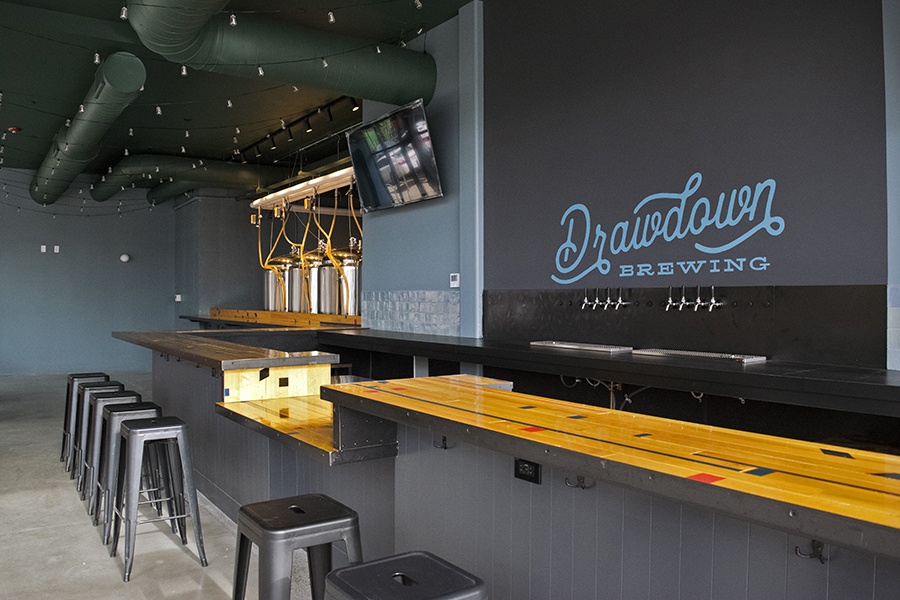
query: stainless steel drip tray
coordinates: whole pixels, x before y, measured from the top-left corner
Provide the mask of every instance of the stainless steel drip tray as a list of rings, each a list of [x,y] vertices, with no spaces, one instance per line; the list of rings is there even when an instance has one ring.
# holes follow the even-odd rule
[[[577,350],[607,353],[611,353],[632,352],[632,346],[623,346],[599,344],[573,342],[551,341],[533,341],[529,343],[531,346]]]
[[[724,360],[746,364],[765,362],[767,360],[765,356],[696,351],[651,348],[649,349],[639,349],[631,351],[633,355],[670,357],[675,357],[698,358]]]

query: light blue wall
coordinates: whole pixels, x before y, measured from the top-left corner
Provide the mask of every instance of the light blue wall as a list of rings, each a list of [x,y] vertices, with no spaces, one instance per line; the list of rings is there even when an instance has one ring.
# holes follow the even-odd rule
[[[438,71],[437,86],[433,99],[425,106],[444,196],[438,199],[423,201],[412,205],[364,214],[363,219],[364,234],[362,292],[406,290],[448,290],[450,272],[459,272],[459,158],[458,18],[454,18],[411,42],[409,47],[419,49],[423,48],[436,59]],[[379,103],[363,102],[364,123],[378,118],[397,107]]]
[[[883,15],[886,109],[887,169],[888,229],[887,248],[888,252],[887,343],[887,367],[891,369],[900,369],[900,0],[883,0]]]
[[[82,201],[70,194],[46,209],[35,204],[28,196],[26,187],[31,175],[2,168],[0,178],[7,187],[0,200],[0,375],[148,369],[149,351],[111,338],[112,331],[173,329],[178,318],[173,293],[174,229],[175,215],[171,206],[158,206],[151,212],[144,202],[127,202],[121,217],[116,216],[116,202],[102,208],[110,215],[85,218],[80,211],[65,208],[66,204],[77,206]],[[132,260],[124,264],[118,257],[127,252]],[[46,245],[48,252],[40,253],[40,245]],[[61,252],[52,252],[57,244]]]

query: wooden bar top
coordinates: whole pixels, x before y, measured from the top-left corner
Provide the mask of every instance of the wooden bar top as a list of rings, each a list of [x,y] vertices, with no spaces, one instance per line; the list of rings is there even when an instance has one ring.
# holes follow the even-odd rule
[[[570,468],[576,473],[584,474],[709,507],[763,523],[900,558],[900,457],[665,419],[516,393],[443,377],[434,377],[323,386],[322,398],[386,418],[455,433],[463,440],[486,445],[526,458]]]
[[[331,364],[339,362],[339,355],[315,350],[291,352],[240,344],[217,339],[203,334],[209,332],[179,331],[165,331],[161,332],[113,332],[112,337],[156,351],[166,355],[222,370],[244,369],[317,364]]]

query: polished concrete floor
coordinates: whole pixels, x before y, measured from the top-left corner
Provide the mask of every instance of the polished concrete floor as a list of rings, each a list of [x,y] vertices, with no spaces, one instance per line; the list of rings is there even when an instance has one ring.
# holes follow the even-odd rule
[[[122,541],[116,558],[110,557],[75,488],[59,459],[66,383],[66,375],[47,376],[0,376],[0,600],[17,600],[63,598],[68,600],[221,599],[231,598],[235,537],[235,524],[201,496],[201,520],[208,567],[201,567],[192,534],[186,547],[161,522],[138,527],[134,566],[130,583],[123,582]],[[115,379],[151,400],[150,373],[109,373]],[[254,551],[247,594],[248,600],[256,600],[256,557]]]

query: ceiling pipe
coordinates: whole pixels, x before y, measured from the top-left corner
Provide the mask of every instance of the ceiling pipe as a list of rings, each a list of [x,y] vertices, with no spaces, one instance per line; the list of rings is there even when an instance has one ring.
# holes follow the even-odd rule
[[[247,165],[230,162],[160,155],[132,155],[124,158],[95,184],[90,193],[93,199],[100,202],[107,200],[123,189],[141,182],[144,188],[147,181],[162,184],[181,182],[183,188],[189,181],[193,187],[180,189],[174,193],[164,191],[175,187],[163,188],[162,192],[149,191],[147,197],[150,202],[159,202],[161,198],[167,198],[196,187],[200,184],[218,188],[248,191],[258,191],[291,176],[292,172],[288,168]]]
[[[67,125],[60,128],[47,155],[36,172],[30,188],[31,197],[37,203],[50,204],[56,201],[69,187],[74,180],[98,154],[101,140],[113,123],[138,95],[146,79],[146,71],[142,62],[134,55],[126,52],[117,52],[106,58],[97,69],[93,83],[77,112]]]
[[[398,105],[421,98],[428,102],[434,93],[436,81],[436,66],[433,58],[427,54],[386,44],[377,47],[372,43],[252,14],[242,14],[236,26],[231,26],[229,16],[221,12],[229,0],[128,0],[128,21],[146,47],[175,63],[201,70],[249,78],[264,75],[288,84],[308,86],[344,95]]]

